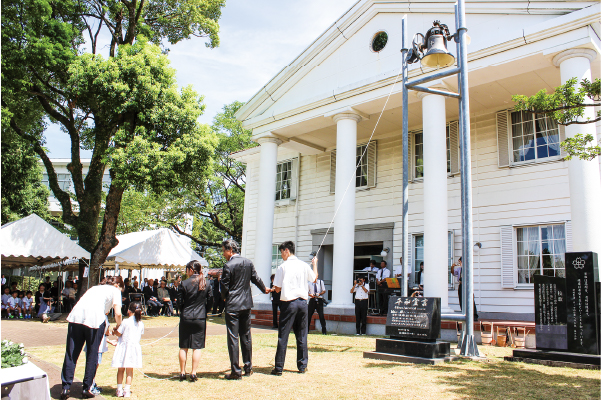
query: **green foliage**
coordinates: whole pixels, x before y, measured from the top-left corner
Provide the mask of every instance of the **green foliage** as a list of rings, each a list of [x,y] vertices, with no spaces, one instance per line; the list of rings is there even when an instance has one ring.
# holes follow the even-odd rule
[[[575,156],[583,160],[591,160],[601,155],[601,146],[597,145],[593,146],[594,139],[593,135],[589,134],[584,135],[580,134],[576,134],[573,138],[568,138],[563,142],[561,144],[562,148],[569,154],[564,159],[570,160]]]
[[[7,368],[19,366],[28,363],[27,355],[24,350],[24,346],[23,343],[19,344],[14,343],[8,340],[3,340],[1,343],[1,368]]]

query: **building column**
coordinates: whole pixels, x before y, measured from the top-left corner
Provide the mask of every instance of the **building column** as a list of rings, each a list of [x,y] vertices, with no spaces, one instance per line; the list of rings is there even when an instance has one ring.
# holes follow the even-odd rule
[[[355,181],[357,134],[357,124],[363,117],[357,113],[349,112],[343,112],[333,116],[337,126],[335,200],[334,240],[333,257],[332,294],[332,304],[337,305],[352,305],[352,295],[349,291],[353,281],[354,249],[355,219]]]
[[[272,249],[276,183],[278,146],[283,142],[279,139],[271,136],[259,138],[257,141],[260,145],[259,184],[256,218],[256,229],[254,263],[255,268],[259,276],[267,286],[270,281],[272,262]],[[269,299],[268,295],[263,295],[256,298],[256,302],[263,303],[268,303]],[[257,290],[253,285],[253,290]]]
[[[575,157],[568,161],[568,167],[572,230],[573,251],[594,251],[601,255],[601,181],[599,167],[599,158],[587,161]],[[560,68],[561,83],[565,84],[568,79],[577,78],[579,84],[585,77],[591,82],[591,62],[597,55],[596,51],[589,49],[572,49],[561,52],[553,58],[554,65]],[[573,137],[579,133],[584,135],[591,134],[595,139],[591,145],[597,145],[597,135],[595,123],[588,124],[573,124],[565,127],[566,137]],[[593,107],[586,107],[583,120],[595,118],[595,112]],[[591,102],[587,97],[585,101]]]
[[[448,219],[446,125],[445,98],[443,96],[419,93],[422,100],[423,130],[423,165],[424,175],[423,184],[424,218],[424,297],[441,297],[441,309],[443,313],[453,312],[448,305]]]

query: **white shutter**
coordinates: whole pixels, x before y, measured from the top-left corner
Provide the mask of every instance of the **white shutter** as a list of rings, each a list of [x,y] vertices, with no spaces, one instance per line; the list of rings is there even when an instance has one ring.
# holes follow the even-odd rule
[[[566,221],[565,224],[565,230],[566,250],[567,252],[571,252],[573,251],[572,242],[572,226],[571,221]]]
[[[335,193],[335,189],[336,169],[336,149],[331,152],[330,174],[330,193],[333,194]]]
[[[501,226],[500,232],[501,240],[501,286],[504,288],[515,288],[517,271],[516,270],[514,250],[514,228],[511,226]]]
[[[450,152],[451,161],[450,159],[451,170],[450,171],[452,175],[458,174],[460,170],[459,147],[459,129],[458,121],[453,121],[449,123]]]
[[[297,198],[297,190],[299,183],[299,158],[295,158],[291,160],[291,175],[292,177],[291,182],[290,195],[290,199],[293,200]]]
[[[510,131],[509,111],[505,110],[503,111],[497,112],[496,117],[497,136],[498,154],[498,163],[499,167],[506,167],[510,165],[510,161],[511,157],[509,145]]]
[[[560,146],[560,155],[562,158],[566,156],[568,154],[567,153],[561,145],[566,139],[565,126],[566,125],[558,125],[559,136]]]
[[[377,141],[372,141],[368,144],[367,153],[367,188],[374,188],[376,185],[377,170],[376,153]]]
[[[414,141],[414,133],[409,131],[408,136],[408,181],[412,182],[414,179],[413,155],[414,153],[413,145]]]

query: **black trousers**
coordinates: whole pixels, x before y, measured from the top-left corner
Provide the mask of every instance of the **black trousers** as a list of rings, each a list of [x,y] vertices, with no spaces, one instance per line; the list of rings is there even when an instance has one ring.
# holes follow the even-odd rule
[[[463,293],[462,288],[463,290],[462,283],[459,283],[458,288],[458,297],[460,305],[460,308],[463,312],[462,305],[462,301]],[[473,306],[474,320],[478,320],[478,314],[474,298],[473,301]]]
[[[224,308],[224,302],[221,297],[221,295],[217,296],[219,297],[214,297],[213,300],[213,306],[212,313],[215,314],[219,313],[220,314],[223,312]]]
[[[148,307],[148,313],[151,314],[158,314],[162,306],[162,303],[156,300],[147,300],[146,303],[147,309]]]
[[[299,371],[306,369],[308,362],[307,331],[308,319],[308,308],[306,300],[300,298],[290,301],[280,301],[281,310],[278,333],[278,341],[275,360],[275,370],[282,371],[284,367],[287,347],[290,331],[293,330],[296,338],[297,350],[297,366]]]
[[[272,301],[272,308],[273,322],[273,326],[277,328],[279,326],[278,323],[278,307],[281,311],[280,302],[281,301]]]
[[[251,326],[251,309],[242,311],[230,312],[226,311],[225,315],[225,319],[227,331],[227,342],[232,374],[241,375],[242,371],[239,364],[239,346],[241,347],[244,366],[245,371],[252,369],[252,349]]]
[[[356,328],[356,334],[366,334],[367,323],[368,301],[367,299],[359,300],[355,299],[355,306]]]
[[[388,302],[389,296],[388,294],[383,292],[383,291],[378,290],[377,294],[378,296],[378,300],[379,304],[378,307],[380,310],[380,314],[382,314],[386,315],[388,310]]]
[[[317,311],[319,318],[321,326],[322,334],[326,334],[327,330],[326,329],[326,322],[323,311],[324,307],[324,301],[320,298],[318,299],[314,298],[310,298],[308,306],[308,314],[307,329],[309,329],[310,323],[311,320],[315,311]]]
[[[94,329],[81,324],[69,323],[66,344],[65,356],[61,373],[62,389],[69,389],[73,382],[75,370],[78,358],[83,348],[84,344],[87,346],[86,355],[86,364],[83,382],[83,390],[88,390],[92,384],[95,376],[98,362],[98,352],[100,344],[106,328],[104,321],[98,329]]]

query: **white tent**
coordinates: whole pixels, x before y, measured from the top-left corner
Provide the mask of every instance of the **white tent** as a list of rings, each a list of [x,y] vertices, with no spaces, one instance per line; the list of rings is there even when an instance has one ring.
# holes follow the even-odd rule
[[[103,267],[114,268],[116,263],[120,269],[158,268],[165,269],[181,269],[190,261],[195,260],[199,261],[203,267],[208,266],[208,262],[191,249],[191,239],[177,234],[166,228],[163,228],[155,230],[138,232],[117,236],[119,243],[110,253]]]
[[[2,226],[0,232],[1,260],[2,268],[15,268],[35,266],[70,259],[90,259],[90,253],[85,250],[72,240],[35,214],[33,214],[20,220],[8,223]]]

